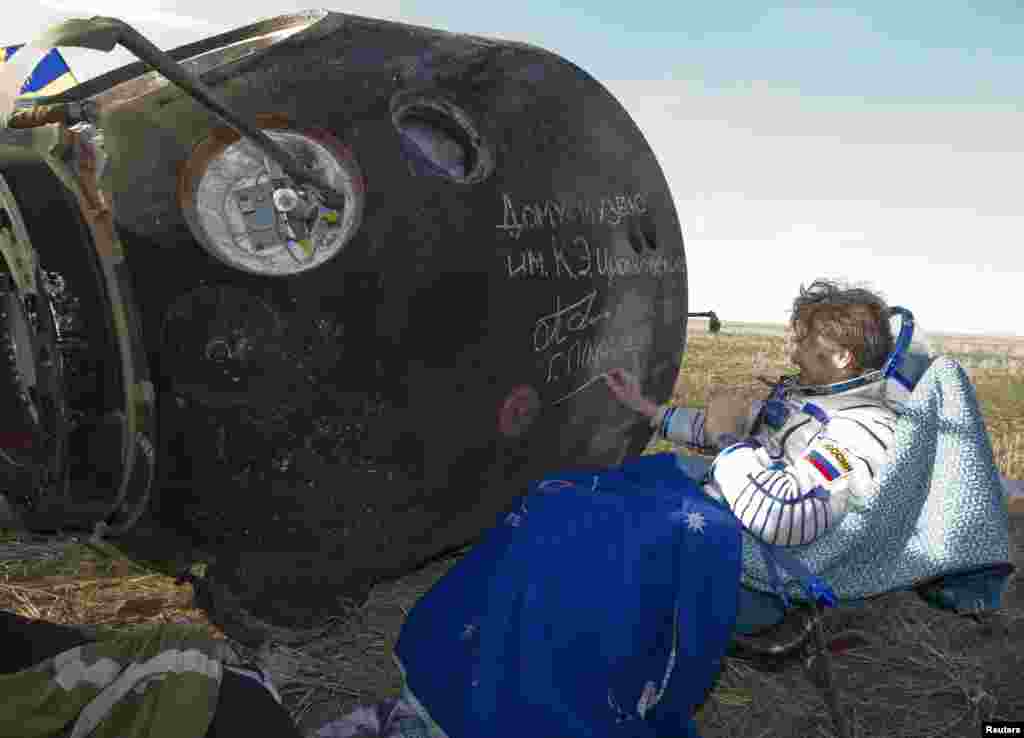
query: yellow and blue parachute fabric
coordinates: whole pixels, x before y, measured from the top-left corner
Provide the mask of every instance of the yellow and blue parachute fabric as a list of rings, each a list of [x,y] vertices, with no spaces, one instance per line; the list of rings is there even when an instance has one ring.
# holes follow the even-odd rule
[[[55,47],[40,61],[21,88],[21,97],[53,96],[79,84],[60,52]],[[3,47],[2,60],[5,64],[24,44]]]
[[[692,714],[703,702],[720,669],[736,622],[741,553],[739,523],[728,509],[706,495],[680,467],[673,453],[633,458],[615,469],[564,472],[532,484],[529,492],[498,518],[497,524],[417,604],[407,619],[395,650],[408,690],[443,735],[500,738],[586,736],[593,738],[698,738]]]

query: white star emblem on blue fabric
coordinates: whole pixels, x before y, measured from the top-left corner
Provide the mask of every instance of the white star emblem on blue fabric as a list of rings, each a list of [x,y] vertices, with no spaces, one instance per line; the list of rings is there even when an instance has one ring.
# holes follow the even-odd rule
[[[704,533],[705,519],[701,512],[691,512],[686,515],[688,530]]]

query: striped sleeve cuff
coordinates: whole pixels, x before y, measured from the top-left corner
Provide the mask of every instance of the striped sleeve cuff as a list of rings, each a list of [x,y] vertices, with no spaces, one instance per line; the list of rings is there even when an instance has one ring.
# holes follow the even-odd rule
[[[677,407],[666,405],[661,407],[652,419],[651,424],[656,430],[659,437],[678,443],[701,447],[705,445],[704,431],[705,419],[705,410],[699,409]]]

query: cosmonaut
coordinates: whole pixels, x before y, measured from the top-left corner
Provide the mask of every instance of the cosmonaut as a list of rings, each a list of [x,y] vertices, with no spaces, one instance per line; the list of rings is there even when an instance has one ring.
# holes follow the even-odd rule
[[[847,287],[825,280],[816,280],[794,300],[791,322],[794,341],[792,360],[800,375],[782,378],[762,399],[751,400],[750,394],[725,387],[711,393],[707,409],[659,406],[642,395],[638,380],[626,370],[616,369],[607,373],[606,382],[619,401],[648,417],[661,438],[692,447],[721,449],[710,466],[686,464],[692,475],[700,477],[706,493],[725,500],[748,531],[768,544],[787,546],[807,544],[834,528],[862,495],[871,490],[895,440],[896,420],[912,386],[899,372],[883,371],[894,351],[889,309],[881,297],[863,288]]]

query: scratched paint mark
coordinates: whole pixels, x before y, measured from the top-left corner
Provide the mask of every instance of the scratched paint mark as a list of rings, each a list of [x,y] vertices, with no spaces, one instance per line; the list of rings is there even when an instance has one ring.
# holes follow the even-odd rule
[[[581,392],[592,384],[606,377],[608,373],[602,373],[592,378],[579,387],[551,403],[553,405],[557,405],[575,395]]]

